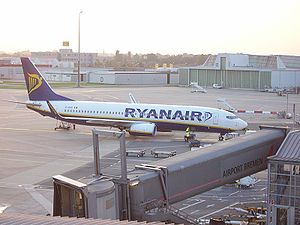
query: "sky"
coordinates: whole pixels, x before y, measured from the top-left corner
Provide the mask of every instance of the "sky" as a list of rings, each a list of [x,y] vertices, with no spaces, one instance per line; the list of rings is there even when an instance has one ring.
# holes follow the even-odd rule
[[[300,0],[179,0],[62,0],[10,0],[1,2],[0,13],[1,28],[0,39],[0,51],[11,52],[28,50],[33,51],[56,51],[62,47],[62,41],[70,41],[70,46],[74,51],[78,51],[78,24],[79,12],[84,11],[80,14],[81,28],[81,52],[96,52],[115,53],[118,49],[122,54],[130,51],[134,54],[139,53],[184,54],[182,53],[199,54],[238,53],[268,55],[273,54],[300,55]]]

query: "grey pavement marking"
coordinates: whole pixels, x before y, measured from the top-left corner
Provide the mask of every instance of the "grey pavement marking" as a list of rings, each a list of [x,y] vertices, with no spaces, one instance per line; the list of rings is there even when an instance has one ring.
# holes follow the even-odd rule
[[[201,210],[196,210],[190,213],[191,215],[196,213],[200,211]]]
[[[228,196],[231,196],[240,192],[241,191],[237,191],[232,193]]]
[[[238,202],[236,202],[228,206],[222,208],[218,210],[212,212],[203,216],[202,216],[197,219],[202,219],[217,213],[229,208],[238,204],[240,203]]]
[[[12,154],[9,155],[12,155],[14,153],[18,153],[31,154],[35,154],[44,155],[46,157],[52,156],[61,157],[61,155],[59,154],[51,153],[47,153],[36,151],[24,151],[19,149],[17,150],[5,148],[0,148],[0,151],[6,151]]]
[[[206,201],[207,200],[200,200],[200,201],[186,206],[182,208],[180,208],[180,210],[184,210],[190,207],[192,207],[198,204],[200,204]]]
[[[29,187],[26,187],[25,190],[31,195],[34,200],[38,202],[41,206],[43,206],[44,209],[47,210],[48,213],[52,214],[52,203],[41,194],[33,188],[35,187],[33,186]]]
[[[247,204],[260,203],[265,203],[267,202],[263,200],[259,200],[257,201],[250,201],[240,202],[240,204]]]
[[[27,184],[33,184],[38,183],[50,177],[79,167],[84,165],[88,162],[91,162],[88,160],[89,161],[85,160],[63,159],[59,159],[52,162],[33,168],[5,178],[1,179],[0,178],[0,183],[20,184],[22,185]]]
[[[39,163],[37,164],[45,163],[44,161],[38,160],[38,161],[27,159],[16,159],[8,158],[1,156],[1,160],[12,161],[24,162]],[[47,159],[46,163],[47,161],[48,161]]]
[[[112,95],[105,95],[105,96],[118,100],[119,100],[121,99]]]

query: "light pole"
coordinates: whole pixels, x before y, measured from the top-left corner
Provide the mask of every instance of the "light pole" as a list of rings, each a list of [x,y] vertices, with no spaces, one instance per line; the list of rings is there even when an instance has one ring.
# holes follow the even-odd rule
[[[289,93],[287,91],[287,100],[286,98],[287,102],[286,109],[286,115],[288,112],[288,99]]]
[[[78,71],[77,84],[78,89],[80,86],[80,19],[81,13],[84,11],[80,11],[79,13],[78,28]]]

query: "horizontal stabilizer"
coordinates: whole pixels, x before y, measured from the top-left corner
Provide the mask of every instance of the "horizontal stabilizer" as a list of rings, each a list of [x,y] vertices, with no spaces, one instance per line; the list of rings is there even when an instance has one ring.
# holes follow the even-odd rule
[[[37,106],[38,107],[42,105],[38,103],[36,103],[22,102],[10,100],[1,100],[3,101],[7,101],[8,102],[20,104],[32,106]]]

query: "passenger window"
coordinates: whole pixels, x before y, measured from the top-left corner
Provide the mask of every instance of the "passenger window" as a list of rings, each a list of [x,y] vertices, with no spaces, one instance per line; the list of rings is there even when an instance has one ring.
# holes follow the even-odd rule
[[[226,116],[227,119],[237,119],[239,117],[235,116]]]

